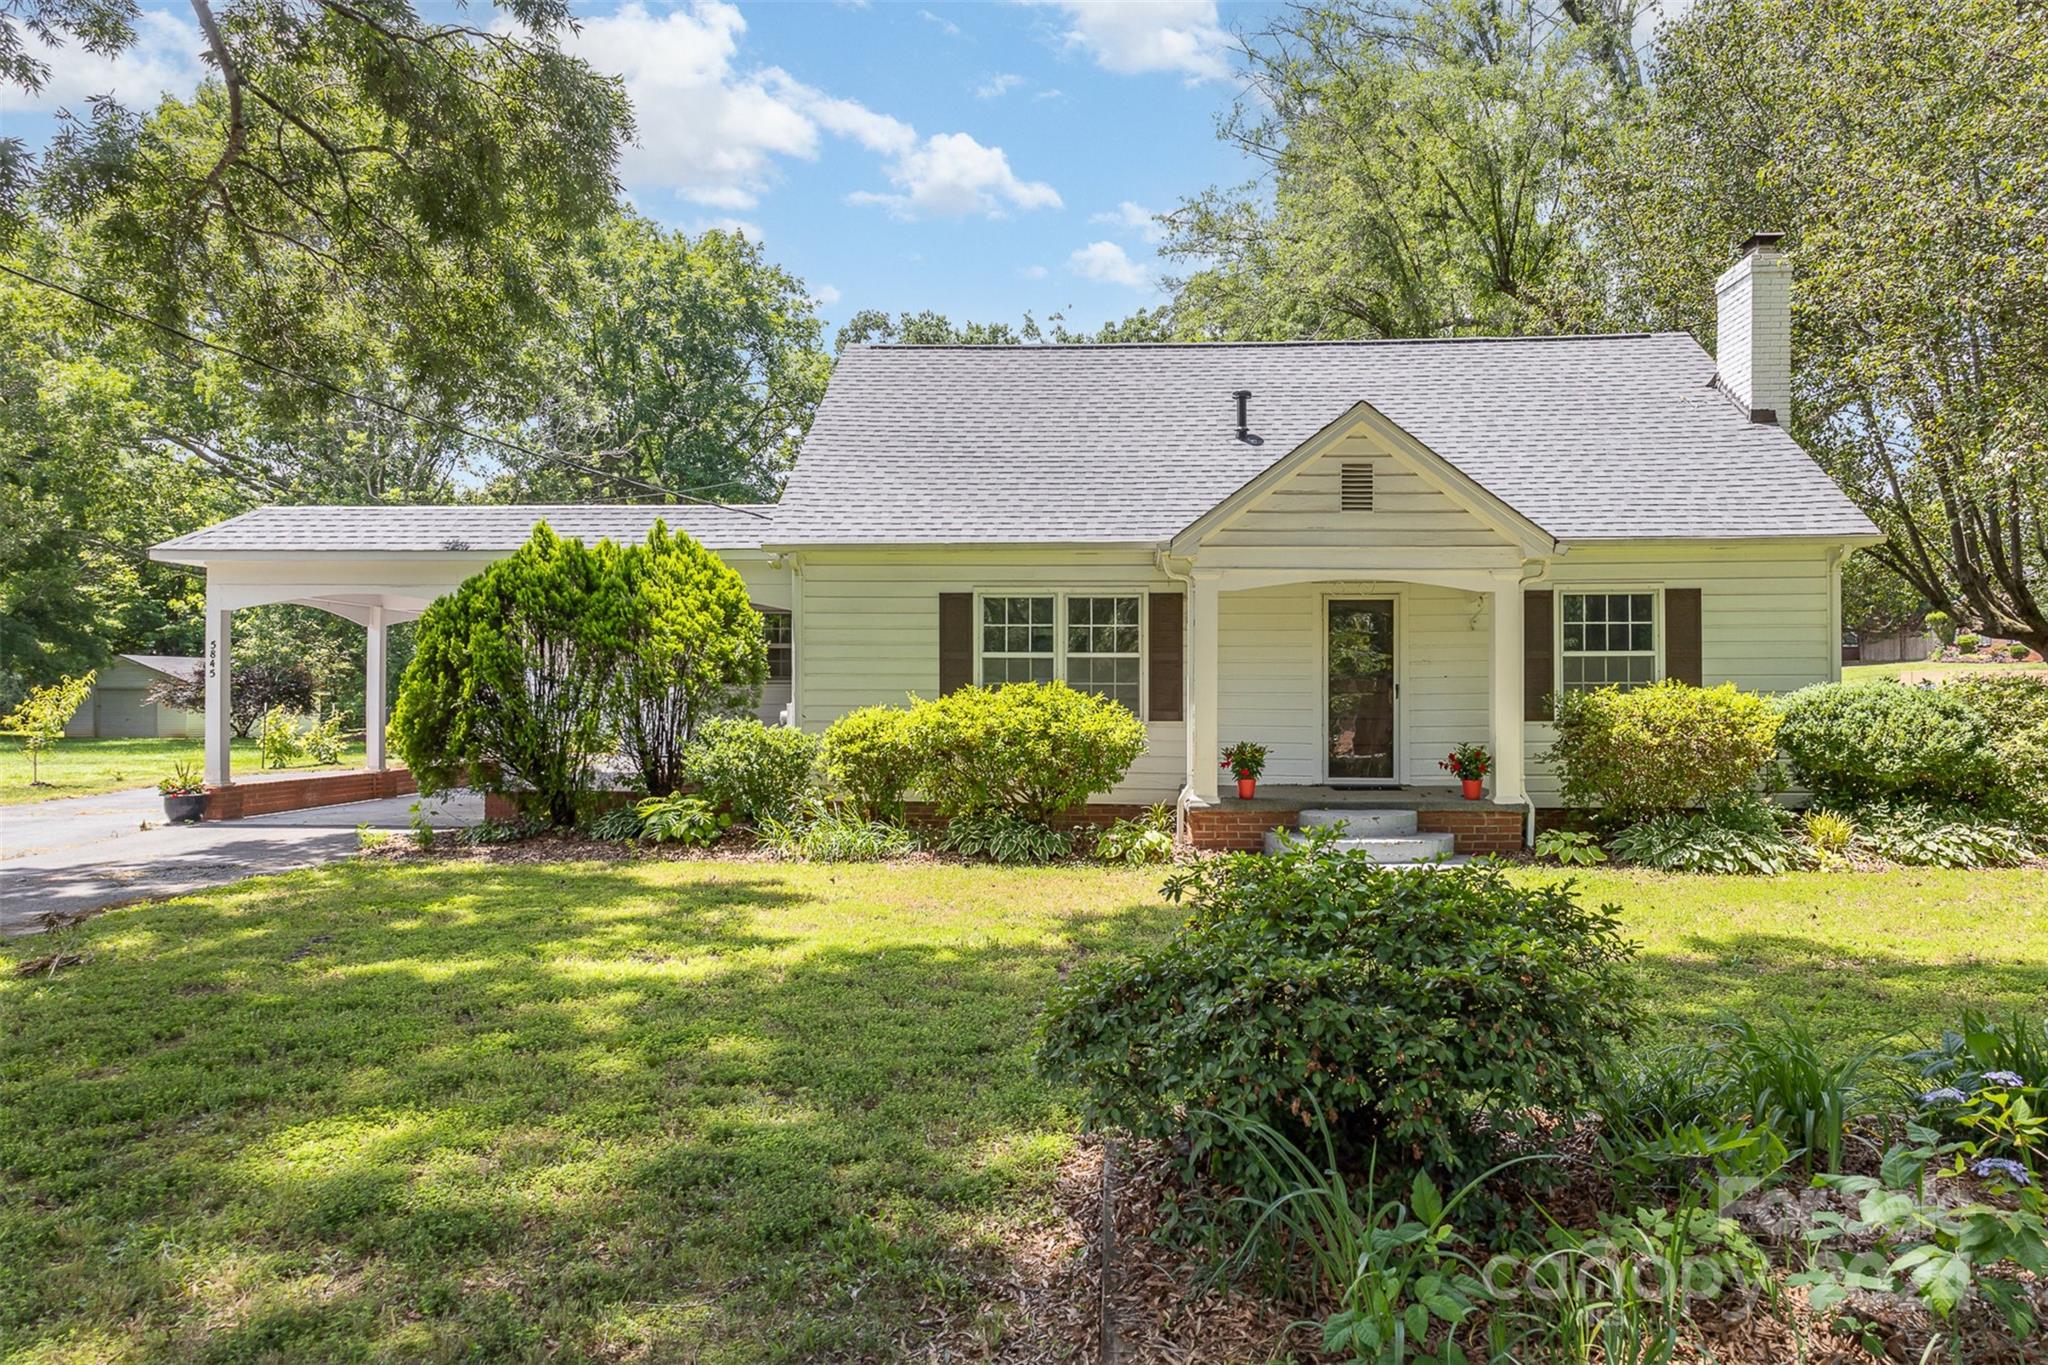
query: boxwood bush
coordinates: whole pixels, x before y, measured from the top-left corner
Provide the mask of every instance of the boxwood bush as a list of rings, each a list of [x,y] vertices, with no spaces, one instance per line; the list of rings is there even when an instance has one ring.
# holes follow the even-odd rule
[[[1122,704],[1055,682],[962,688],[933,701],[919,702],[909,714],[910,737],[917,756],[916,788],[947,817],[1002,811],[1039,824],[1114,787],[1146,749],[1145,725]]]
[[[1781,717],[1766,698],[1724,684],[1708,690],[1669,680],[1651,687],[1563,693],[1559,699],[1556,741],[1547,756],[1558,772],[1566,805],[1599,811],[1604,819],[1622,823],[1700,809],[1756,791],[1774,759]]]
[[[1053,1078],[1079,1086],[1085,1121],[1143,1138],[1181,1141],[1198,1171],[1226,1184],[1255,1184],[1258,1167],[1229,1133],[1234,1119],[1258,1119],[1310,1148],[1318,1117],[1358,1164],[1375,1145],[1381,1168],[1419,1163],[1448,1172],[1465,1171],[1539,1127],[1543,1114],[1571,1113],[1590,1092],[1604,1062],[1638,1022],[1616,909],[1586,907],[1568,885],[1517,885],[1490,863],[1443,870],[1396,870],[1324,847],[1328,836],[1309,836],[1276,856],[1230,855],[1168,881],[1165,894],[1189,907],[1187,920],[1167,942],[1134,956],[1098,961],[1077,971],[1050,999],[1039,1065]]]
[[[813,771],[819,739],[793,727],[769,726],[752,717],[722,717],[704,723],[682,756],[683,777],[695,793],[737,820],[754,826],[770,820],[788,822],[803,808],[813,789]]]
[[[821,736],[820,769],[830,794],[844,798],[864,821],[900,821],[903,815],[903,798],[916,776],[918,759],[908,710],[883,706],[871,706],[850,711],[831,724]]]
[[[1961,694],[1883,681],[1876,684],[1823,684],[1796,691],[1780,701],[1784,722],[1778,737],[1796,780],[1822,804],[1835,807],[1899,798],[1940,804],[2001,798],[2010,795],[2011,783],[1993,743],[1989,725]]]
[[[1991,738],[1991,745],[2009,786],[2031,806],[2037,821],[2048,816],[2048,675],[2030,672],[1966,675],[1952,679],[1942,691],[1966,704],[1986,722]]]

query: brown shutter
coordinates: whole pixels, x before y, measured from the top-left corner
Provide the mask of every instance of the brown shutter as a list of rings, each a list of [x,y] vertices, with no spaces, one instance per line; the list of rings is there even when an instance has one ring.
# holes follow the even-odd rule
[[[1703,666],[1701,620],[1701,590],[1697,588],[1667,588],[1664,592],[1666,677],[1697,687],[1703,685]]]
[[[974,680],[974,593],[939,593],[939,691],[944,694],[972,685]]]
[[[1554,719],[1551,698],[1556,686],[1555,675],[1554,592],[1545,590],[1524,592],[1524,719],[1530,721],[1548,721]]]
[[[1153,721],[1183,721],[1183,596],[1179,593],[1151,593],[1148,605],[1148,651],[1149,719]]]

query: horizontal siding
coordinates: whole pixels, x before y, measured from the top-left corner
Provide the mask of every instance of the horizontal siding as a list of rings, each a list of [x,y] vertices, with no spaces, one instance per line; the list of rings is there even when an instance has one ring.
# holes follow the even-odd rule
[[[1391,583],[1341,586],[1310,584],[1220,594],[1218,723],[1222,743],[1248,738],[1272,749],[1265,778],[1275,784],[1322,782],[1326,747],[1323,605],[1328,595],[1398,597],[1397,670],[1401,683],[1396,722],[1402,741],[1398,772],[1405,784],[1449,785],[1436,761],[1458,742],[1487,740],[1491,616],[1486,597],[1447,589]]]
[[[1581,587],[1696,587],[1701,590],[1702,680],[1708,687],[1729,681],[1746,690],[1778,694],[1839,678],[1839,639],[1835,625],[1834,585],[1826,548],[1706,547],[1635,551],[1586,546],[1556,562],[1549,585],[1564,590]],[[1554,727],[1546,723],[1526,724],[1530,793],[1540,806],[1558,801],[1557,775],[1539,756],[1554,740]]]
[[[1503,537],[1398,458],[1380,449],[1369,436],[1358,434],[1290,476],[1206,538],[1204,544],[1219,547],[1274,547],[1339,544],[1351,547],[1489,547],[1503,544]],[[1346,463],[1370,463],[1374,470],[1374,504],[1370,512],[1343,511],[1340,500],[1341,470]]]
[[[940,592],[1024,589],[1075,591],[1180,591],[1182,585],[1158,573],[1148,556],[1064,556],[1054,553],[995,549],[922,556],[895,553],[807,558],[799,579],[801,596],[796,646],[801,726],[817,732],[848,711],[867,704],[903,705],[911,694],[931,698],[938,692],[938,600]],[[1130,802],[1173,801],[1183,782],[1186,728],[1180,722],[1148,722],[1148,748],[1123,783],[1103,799]]]

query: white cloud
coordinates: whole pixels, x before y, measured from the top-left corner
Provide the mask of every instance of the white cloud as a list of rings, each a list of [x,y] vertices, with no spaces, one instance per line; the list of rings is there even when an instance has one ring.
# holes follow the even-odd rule
[[[1165,239],[1166,232],[1156,220],[1155,211],[1125,199],[1115,210],[1092,215],[1089,221],[1123,229],[1135,233],[1147,244],[1157,244]]]
[[[1049,271],[1047,267],[1041,264],[1033,264],[1022,269],[1020,273],[1026,278],[1034,280],[1042,280],[1048,277]]]
[[[626,150],[620,173],[629,182],[658,184],[705,206],[737,211],[753,206],[772,179],[776,156],[814,157],[818,151],[818,124],[790,99],[774,71],[744,75],[733,68],[745,22],[738,9],[719,0],[702,0],[691,8],[652,13],[639,3],[627,4],[613,14],[584,18],[580,32],[567,40],[572,50],[602,71],[620,74],[634,106],[639,129],[638,144]]]
[[[1136,289],[1151,289],[1155,282],[1139,264],[1130,259],[1122,246],[1111,241],[1101,239],[1071,253],[1068,262],[1069,269],[1083,278],[1102,283],[1114,284]]]
[[[1034,93],[1032,99],[1039,102],[1063,99],[1065,94],[1061,89],[1053,88]]]
[[[731,214],[754,208],[777,178],[780,158],[816,159],[826,136],[847,139],[880,156],[895,192],[851,195],[853,202],[884,204],[899,217],[993,215],[1012,208],[1058,207],[1061,199],[1049,184],[1018,179],[1000,147],[985,147],[963,132],[921,138],[910,123],[809,86],[777,67],[743,70],[738,61],[746,22],[739,10],[724,0],[696,0],[690,7],[655,12],[635,0],[612,14],[584,19],[573,50],[600,70],[620,74],[635,108],[640,137],[622,160],[621,176],[630,186],[666,188],[699,205]]]
[[[1230,71],[1226,56],[1232,38],[1220,25],[1215,0],[1153,0],[1149,3],[1132,3],[1128,0],[1021,0],[1025,3],[1050,6],[1062,13],[1067,25],[1061,36],[1066,45],[1086,52],[1100,67],[1120,75],[1178,71],[1191,82],[1226,78]]]
[[[1000,73],[986,79],[976,87],[974,92],[977,98],[986,99],[999,98],[1027,82],[1023,76],[1010,73]]]
[[[819,306],[829,306],[835,304],[841,300],[843,295],[840,289],[830,284],[824,284],[817,287],[813,292],[811,298],[813,303]]]
[[[1063,202],[1055,189],[1045,182],[1021,180],[1013,171],[1001,147],[986,147],[965,132],[931,135],[922,145],[898,158],[886,171],[899,191],[895,193],[857,192],[849,197],[850,203],[883,206],[898,218],[983,216],[1000,217],[1009,209],[1060,208]]]
[[[210,69],[199,59],[207,44],[195,24],[164,10],[146,10],[135,19],[136,40],[129,48],[112,58],[88,52],[74,42],[56,48],[44,45],[30,33],[19,32],[26,53],[46,63],[50,71],[42,89],[32,95],[11,87],[6,92],[6,107],[13,112],[69,110],[82,115],[91,96],[110,95],[134,110],[152,109],[164,94],[190,95]]]
[[[962,31],[958,25],[928,9],[919,9],[918,14],[921,19],[938,27],[949,36],[956,37],[962,37]]]

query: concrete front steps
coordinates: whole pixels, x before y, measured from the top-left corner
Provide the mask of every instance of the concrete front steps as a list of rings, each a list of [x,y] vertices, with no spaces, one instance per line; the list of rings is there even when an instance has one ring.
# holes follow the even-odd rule
[[[1378,863],[1392,866],[1457,865],[1469,860],[1455,853],[1455,835],[1445,832],[1418,832],[1418,813],[1413,810],[1379,809],[1303,809],[1297,818],[1301,829],[1342,826],[1342,834],[1329,846],[1339,851],[1362,852]],[[1279,852],[1288,833],[1276,829],[1265,834],[1265,848],[1268,853]]]

